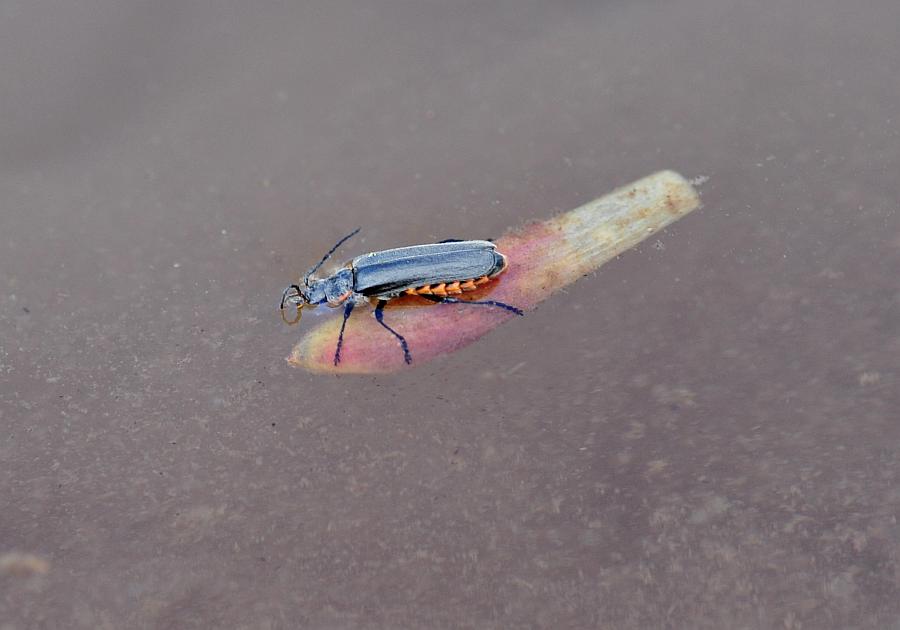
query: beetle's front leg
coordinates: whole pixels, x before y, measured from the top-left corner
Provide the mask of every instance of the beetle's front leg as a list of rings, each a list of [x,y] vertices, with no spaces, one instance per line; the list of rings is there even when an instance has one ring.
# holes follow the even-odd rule
[[[342,323],[334,356],[334,366],[337,366],[340,362],[340,357],[343,341],[344,333],[347,321],[356,303],[352,299],[348,299],[345,303]]]

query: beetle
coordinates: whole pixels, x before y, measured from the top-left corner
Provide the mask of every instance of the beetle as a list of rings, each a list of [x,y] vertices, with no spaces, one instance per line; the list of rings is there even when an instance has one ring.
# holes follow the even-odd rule
[[[340,361],[346,323],[355,306],[366,301],[375,302],[374,314],[377,321],[398,340],[408,365],[412,360],[406,338],[384,322],[384,307],[390,300],[405,295],[415,295],[440,303],[455,303],[497,307],[523,316],[523,311],[515,306],[492,300],[463,300],[453,297],[479,288],[505,271],[508,265],[507,257],[498,251],[494,243],[487,240],[467,240],[451,239],[435,243],[377,251],[355,257],[333,274],[324,278],[313,278],[314,274],[342,244],[359,232],[358,228],[337,242],[316,265],[312,267],[298,283],[289,285],[283,292],[280,307],[282,318],[289,326],[298,323],[304,307],[325,304],[333,308],[344,306],[343,317],[334,357],[335,367]],[[296,314],[291,320],[285,314],[286,305],[296,306]]]

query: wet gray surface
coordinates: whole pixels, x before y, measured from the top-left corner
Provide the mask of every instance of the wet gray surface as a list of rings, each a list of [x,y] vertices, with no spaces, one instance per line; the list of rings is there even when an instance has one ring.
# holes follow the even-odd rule
[[[702,0],[621,3],[437,2],[222,3],[82,1],[0,4],[0,628],[897,628],[900,618],[900,383],[900,80],[900,4],[882,0],[855,9],[835,0],[749,3]],[[396,377],[323,379],[289,368],[283,360],[300,332],[281,325],[274,308],[283,286],[354,226],[366,234],[347,254],[447,237],[484,237],[576,205],[665,166],[710,179],[702,188],[705,207],[541,308],[454,355]]]

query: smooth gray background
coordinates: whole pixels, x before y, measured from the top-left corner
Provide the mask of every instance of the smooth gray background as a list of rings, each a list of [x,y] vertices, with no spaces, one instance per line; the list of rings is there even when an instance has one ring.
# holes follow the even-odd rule
[[[615,2],[201,2],[97,0],[6,1],[0,7],[0,552],[32,553],[49,564],[48,572],[0,571],[0,628],[900,628],[900,214],[900,4],[893,0],[867,2],[694,0]],[[365,228],[347,254],[450,237],[480,238],[570,208],[662,167],[707,178],[703,209],[476,345],[405,374],[380,377],[313,377],[283,362],[301,331],[283,326],[274,310],[282,288],[352,227]]]

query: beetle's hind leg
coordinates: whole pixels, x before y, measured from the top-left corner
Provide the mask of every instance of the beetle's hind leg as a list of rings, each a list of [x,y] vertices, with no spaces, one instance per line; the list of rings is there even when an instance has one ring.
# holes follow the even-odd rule
[[[433,295],[423,295],[419,296],[438,303],[448,303],[465,304],[491,306],[504,309],[520,316],[525,315],[522,310],[514,306],[502,302],[491,300],[464,300],[451,297],[444,297]]]
[[[412,361],[407,342],[403,336],[398,333],[386,324],[383,319],[383,313],[387,300],[379,299],[374,312],[375,317],[379,324],[396,337],[400,344],[404,354],[404,360],[407,364],[411,364]]]
[[[334,356],[334,366],[337,366],[340,362],[340,357],[343,341],[344,333],[347,321],[355,305],[354,300],[347,300],[345,304],[342,323]]]

